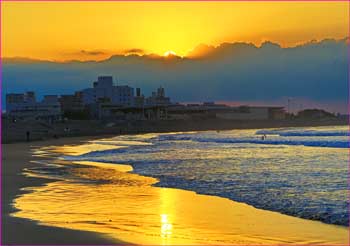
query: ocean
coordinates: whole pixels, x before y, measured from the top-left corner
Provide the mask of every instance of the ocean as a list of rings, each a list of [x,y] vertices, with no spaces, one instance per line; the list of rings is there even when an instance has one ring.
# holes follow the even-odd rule
[[[248,204],[261,209],[279,212],[287,215],[344,226],[349,224],[349,209],[348,190],[349,132],[347,126],[328,126],[326,127],[297,127],[274,129],[260,129],[171,133],[132,135],[119,136],[112,138],[93,141],[95,145],[108,146],[106,150],[93,151],[77,156],[62,156],[63,159],[73,161],[89,161],[131,165],[134,173],[158,179],[154,186],[183,189],[203,194],[221,197]]]
[[[26,176],[49,178],[50,182],[41,186],[23,188],[27,191],[15,199],[12,204],[16,209],[12,216],[29,219],[45,225],[94,232],[130,243],[156,245],[194,245],[213,244],[218,245],[255,244],[343,244],[348,242],[348,182],[349,132],[347,126],[329,126],[325,127],[299,127],[271,129],[158,133],[119,136],[56,146],[32,146],[32,166],[23,170]]]

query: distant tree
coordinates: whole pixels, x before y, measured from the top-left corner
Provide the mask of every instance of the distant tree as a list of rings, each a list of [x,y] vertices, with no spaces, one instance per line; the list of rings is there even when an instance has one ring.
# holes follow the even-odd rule
[[[304,109],[306,110],[299,111],[297,115],[297,118],[305,118],[312,119],[329,118],[336,118],[336,115],[332,113],[326,111],[322,109]]]

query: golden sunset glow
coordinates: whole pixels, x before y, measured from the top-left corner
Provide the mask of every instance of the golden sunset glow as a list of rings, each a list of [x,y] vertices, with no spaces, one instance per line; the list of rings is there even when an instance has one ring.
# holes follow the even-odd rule
[[[164,56],[167,56],[165,57],[170,56],[176,56],[176,53],[173,51],[166,51],[164,54]]]
[[[184,56],[199,44],[218,45],[224,42],[232,42],[241,41],[259,44],[267,39],[280,43],[284,46],[289,46],[315,39],[334,38],[345,38],[348,34],[348,2],[304,2],[300,3],[282,2],[134,2],[4,2],[2,8],[2,39],[3,57],[28,57],[41,59],[62,60],[76,59],[87,60],[103,59],[115,54],[155,54],[162,55],[170,50],[180,56]]]

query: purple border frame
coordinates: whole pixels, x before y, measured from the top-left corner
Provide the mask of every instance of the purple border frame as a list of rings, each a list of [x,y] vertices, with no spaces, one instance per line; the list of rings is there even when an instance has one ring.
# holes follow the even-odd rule
[[[348,2],[348,12],[349,22],[347,41],[348,69],[348,121],[350,122],[350,5],[350,0],[0,0],[0,36],[1,38],[2,20],[2,2],[277,2],[329,2],[327,3],[336,2]],[[2,232],[2,218],[3,214],[2,199],[2,143],[2,116],[0,119],[0,140],[1,144],[0,153],[0,210],[0,245],[3,245],[2,242],[3,237]],[[283,245],[290,246],[299,245],[308,246],[340,246],[343,244],[273,244],[269,245],[267,244],[257,245],[251,244],[248,246],[285,246]],[[0,104],[1,116],[2,114],[2,87],[3,81],[2,58],[2,41],[0,38],[0,91],[1,97]],[[350,211],[350,147],[348,150],[349,155],[348,158],[348,177],[347,181],[348,197],[348,211]],[[348,245],[350,245],[350,225],[349,223],[348,234]],[[348,130],[350,133],[350,124],[348,122]],[[21,244],[27,246],[35,246],[30,244]],[[55,246],[58,244],[51,244],[47,246]],[[89,245],[92,246],[101,246],[99,245]],[[350,212],[349,214],[349,222],[350,220]],[[349,136],[349,143],[350,141],[350,134]],[[73,246],[79,246],[78,244]],[[195,244],[190,246],[196,246]]]

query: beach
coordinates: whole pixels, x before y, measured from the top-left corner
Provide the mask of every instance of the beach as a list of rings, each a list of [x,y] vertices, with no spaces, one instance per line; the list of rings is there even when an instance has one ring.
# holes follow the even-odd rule
[[[32,166],[31,161],[37,159],[31,155],[31,149],[35,146],[58,145],[62,144],[77,143],[88,138],[72,138],[70,139],[48,140],[49,141],[21,143],[2,145],[2,214],[2,244],[6,245],[15,244],[31,244],[35,245],[44,244],[102,244],[112,244],[121,243],[114,239],[113,240],[103,235],[94,233],[47,226],[39,225],[37,223],[27,219],[13,217],[8,214],[16,211],[12,205],[12,200],[25,192],[21,189],[25,187],[40,186],[51,180],[40,178],[35,178],[25,177],[22,173],[24,168]]]
[[[333,244],[348,244],[348,227],[332,225],[285,215],[275,212],[258,209],[246,204],[215,196],[201,195],[191,191],[169,188],[153,187],[158,182],[156,179],[135,174],[130,166],[96,162],[77,162],[57,160],[60,155],[79,155],[97,149],[96,143],[91,143],[92,137],[82,137],[3,145],[3,244],[75,244],[116,244],[124,242],[140,244]],[[37,167],[46,163],[62,166],[69,171],[72,178],[70,182],[64,179],[48,179],[41,177],[20,174],[24,168]],[[23,187],[33,187],[24,195]],[[95,180],[95,183],[81,182],[85,180]],[[19,210],[13,208],[12,203],[15,198],[15,205]],[[33,220],[40,221],[39,225]],[[109,146],[103,146],[108,150]]]

